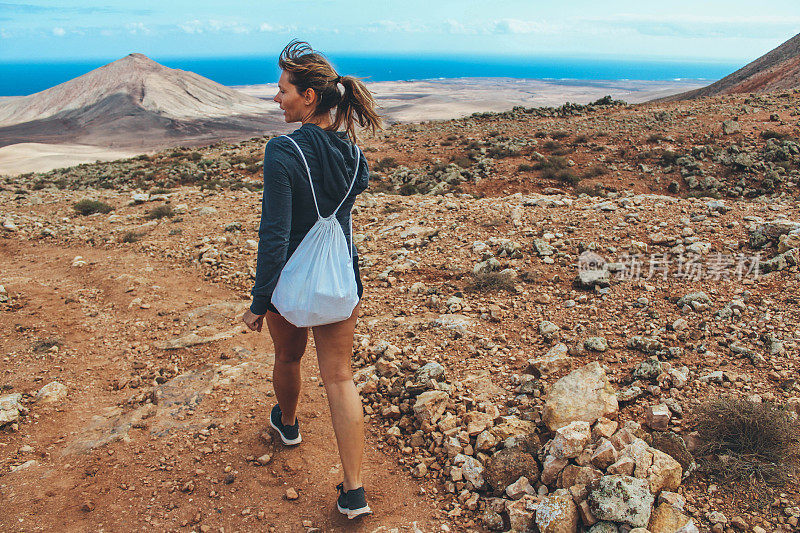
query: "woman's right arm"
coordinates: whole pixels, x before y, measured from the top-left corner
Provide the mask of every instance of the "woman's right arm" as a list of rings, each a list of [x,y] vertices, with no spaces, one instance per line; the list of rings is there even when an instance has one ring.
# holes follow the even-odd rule
[[[256,315],[265,314],[282,269],[286,262],[291,226],[291,214],[292,196],[291,181],[284,162],[286,151],[281,147],[280,136],[268,141],[265,151],[263,170],[264,182],[261,219],[259,229],[259,237],[255,283],[251,293],[253,300],[249,310]]]

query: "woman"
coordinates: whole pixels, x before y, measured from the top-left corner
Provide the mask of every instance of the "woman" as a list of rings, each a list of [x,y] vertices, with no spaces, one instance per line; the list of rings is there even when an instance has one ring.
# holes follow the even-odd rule
[[[318,218],[306,169],[297,148],[301,149],[310,169],[321,216],[330,216],[347,192],[357,168],[356,181],[336,216],[353,251],[353,263],[359,299],[363,291],[359,273],[357,252],[352,244],[350,212],[356,196],[367,187],[369,173],[366,160],[355,145],[355,122],[374,131],[382,126],[375,109],[375,102],[365,85],[355,77],[338,75],[327,60],[304,42],[293,41],[281,52],[279,90],[274,99],[283,111],[286,123],[301,122],[301,127],[289,135],[297,146],[285,137],[275,137],[266,144],[264,166],[264,184],[255,285],[251,292],[254,300],[242,319],[252,331],[261,331],[265,319],[275,347],[273,383],[278,403],[272,409],[270,423],[287,446],[301,443],[296,413],[301,383],[300,362],[307,344],[308,328],[298,328],[287,321],[271,303],[271,297],[283,266]],[[371,512],[366,502],[361,476],[364,441],[363,412],[359,395],[353,382],[350,361],[352,355],[354,330],[360,308],[359,300],[349,318],[340,322],[312,327],[321,376],[326,390],[344,476],[338,487],[337,509],[351,518]],[[337,132],[342,125],[346,132]]]

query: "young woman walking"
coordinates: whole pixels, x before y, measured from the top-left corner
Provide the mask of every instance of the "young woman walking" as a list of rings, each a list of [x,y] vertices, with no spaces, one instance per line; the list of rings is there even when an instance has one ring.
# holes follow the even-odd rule
[[[296,415],[301,383],[300,361],[305,352],[309,328],[296,327],[285,319],[271,303],[272,294],[284,265],[318,218],[307,170],[298,148],[308,163],[320,216],[329,216],[344,199],[336,215],[352,251],[359,300],[363,291],[359,273],[357,252],[352,242],[351,209],[357,195],[367,189],[369,172],[366,160],[356,145],[355,123],[373,131],[381,127],[381,121],[375,110],[375,101],[365,85],[355,77],[338,75],[328,61],[305,42],[293,41],[280,53],[279,64],[282,71],[278,84],[279,90],[274,99],[283,111],[286,123],[301,122],[302,126],[287,137],[275,137],[266,144],[264,164],[264,183],[255,284],[251,292],[254,300],[242,319],[251,330],[260,332],[265,320],[275,348],[273,383],[278,403],[272,409],[270,423],[287,446],[302,442]],[[343,482],[338,485],[337,509],[350,518],[371,512],[366,501],[361,477],[364,442],[363,412],[360,398],[353,382],[351,366],[354,331],[360,308],[360,300],[349,318],[342,321],[312,328],[321,376],[325,387],[344,475]]]

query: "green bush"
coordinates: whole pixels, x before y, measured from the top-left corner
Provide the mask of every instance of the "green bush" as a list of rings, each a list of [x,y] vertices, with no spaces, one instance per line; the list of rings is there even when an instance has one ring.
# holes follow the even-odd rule
[[[81,215],[89,215],[95,213],[107,213],[113,210],[113,207],[103,202],[95,200],[84,199],[77,202],[73,205],[73,209]]]
[[[537,167],[542,172],[541,177],[547,179],[552,179],[573,185],[577,184],[580,180],[568,166],[567,161],[564,157],[552,156],[538,162]]]

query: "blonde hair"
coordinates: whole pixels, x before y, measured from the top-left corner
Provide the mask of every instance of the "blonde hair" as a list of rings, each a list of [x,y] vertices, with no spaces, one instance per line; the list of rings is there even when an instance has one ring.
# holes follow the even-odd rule
[[[376,110],[376,102],[364,83],[358,78],[351,76],[339,76],[325,57],[303,41],[293,40],[281,52],[278,63],[281,69],[287,72],[291,82],[301,94],[310,88],[314,90],[317,100],[316,112],[320,114],[336,109],[333,123],[330,129],[336,131],[344,124],[346,133],[352,141],[356,143],[355,123],[374,132],[382,127],[382,121]],[[340,83],[344,88],[343,93],[337,88]]]

